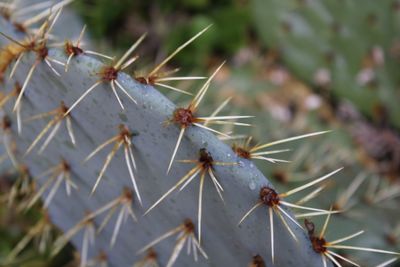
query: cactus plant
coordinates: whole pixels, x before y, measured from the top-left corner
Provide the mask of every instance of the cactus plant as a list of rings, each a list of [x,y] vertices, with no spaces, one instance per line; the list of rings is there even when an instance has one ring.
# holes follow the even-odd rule
[[[379,123],[388,124],[400,128],[399,108],[396,101],[399,97],[399,81],[395,71],[399,66],[398,57],[394,51],[398,44],[397,36],[399,12],[397,0],[377,1],[366,1],[362,6],[356,1],[299,1],[291,0],[279,1],[271,0],[267,1],[253,0],[252,4],[255,21],[261,39],[270,47],[280,51],[283,60],[289,68],[304,80],[339,99],[348,99],[362,112]]]
[[[54,224],[65,232],[55,243],[53,255],[70,239],[81,252],[81,266],[85,266],[99,255],[108,255],[96,258],[104,262],[105,258],[110,266],[130,266],[135,262],[153,264],[157,262],[167,266],[193,266],[193,259],[181,253],[185,242],[200,266],[241,266],[261,264],[281,266],[321,266],[321,259],[314,251],[307,234],[293,218],[293,214],[279,204],[286,203],[276,198],[287,196],[312,186],[326,179],[329,175],[295,188],[285,194],[278,195],[272,185],[250,160],[243,158],[209,132],[210,128],[204,125],[214,121],[242,118],[237,116],[226,116],[198,117],[200,101],[212,85],[211,80],[217,71],[203,85],[187,108],[178,108],[147,81],[120,72],[127,57],[113,65],[106,64],[84,53],[77,53],[71,58],[71,49],[47,48],[47,35],[38,35],[34,48],[26,52],[9,78],[12,60],[6,60],[1,69],[5,79],[4,89],[12,93],[16,82],[23,84],[15,103],[9,101],[3,105],[5,113],[3,128],[4,146],[12,164],[16,166],[26,165],[40,188],[24,208],[34,205],[39,196],[43,196],[50,217]],[[236,226],[247,209],[259,196],[259,192],[266,188],[276,196],[263,204],[278,209],[291,220],[282,219],[282,214],[277,212],[282,220],[272,224],[272,211],[267,215],[259,210],[247,219],[246,225]],[[21,45],[14,40],[23,40],[26,36],[16,33],[10,21],[0,19],[2,33],[11,40],[2,39],[2,52],[8,52],[10,46]],[[169,192],[181,185],[188,188],[159,203],[158,208],[145,216],[137,216],[158,199],[165,192]],[[197,204],[192,181],[200,173],[200,196]],[[41,148],[37,152],[35,146],[46,133],[50,126],[54,126]],[[56,10],[44,24],[39,33],[54,22],[59,14]],[[64,72],[65,66],[59,67],[46,65],[46,60],[63,63],[68,62],[68,71]],[[37,118],[54,115],[47,123],[36,120],[27,123],[24,118]],[[106,155],[106,161],[93,159],[83,164],[85,158],[92,158],[96,153]],[[127,95],[127,99],[119,99],[114,83]],[[131,186],[126,176],[132,178],[135,190],[126,190],[121,194],[123,188]],[[90,91],[86,89],[100,88],[92,98],[85,97]],[[114,143],[114,147],[108,155],[104,154],[102,149]],[[178,238],[175,243],[164,239],[178,233]],[[185,162],[199,164],[188,172]],[[152,247],[145,259],[134,252],[144,252]],[[67,131],[57,131],[65,118]],[[332,213],[319,208],[312,211],[322,214]],[[179,127],[173,124],[162,127],[164,122],[173,120]],[[60,190],[59,186],[64,179],[66,183],[66,190]],[[184,177],[175,186],[173,181],[178,177]],[[119,134],[114,135],[119,125],[123,125]],[[50,181],[55,181],[51,189],[46,184]],[[272,238],[272,242],[266,237],[269,230]],[[118,101],[105,101],[116,96]],[[218,166],[218,163],[228,163],[227,166]],[[197,258],[198,251],[205,258]],[[125,221],[129,215],[134,221]],[[38,58],[35,54],[45,50]],[[39,175],[44,171],[49,177]],[[119,206],[118,216],[113,216]],[[78,190],[69,190],[76,185]],[[175,157],[179,160],[171,165]],[[217,200],[223,196],[224,202]],[[133,62],[133,57],[126,66]],[[210,179],[204,178],[207,173]],[[123,151],[118,150],[123,145]],[[268,217],[271,223],[268,227]],[[95,236],[96,228],[99,234]]]
[[[346,172],[338,173],[332,183],[325,184],[318,197],[311,199],[309,203],[319,203],[324,202],[326,208],[333,204],[335,208],[344,209],[344,213],[332,217],[333,222],[330,226],[327,233],[329,240],[339,239],[345,234],[350,232],[365,229],[364,235],[353,240],[353,244],[362,247],[368,245],[372,247],[385,247],[386,249],[397,250],[398,242],[389,241],[391,236],[396,236],[396,226],[399,219],[396,212],[392,209],[398,204],[399,188],[395,176],[386,177],[374,164],[372,159],[368,159],[364,156],[360,157],[361,146],[353,142],[346,130],[358,130],[365,129],[367,123],[363,120],[355,123],[341,122],[336,119],[333,112],[327,103],[321,99],[317,107],[309,106],[309,100],[314,100],[316,96],[301,83],[289,74],[281,84],[277,85],[269,76],[265,76],[265,71],[262,67],[264,63],[262,55],[255,54],[249,61],[254,69],[245,73],[242,69],[233,70],[234,75],[224,77],[224,84],[218,92],[205,102],[223,97],[232,96],[231,105],[232,112],[241,112],[245,110],[251,114],[255,114],[256,125],[268,125],[268,128],[262,127],[252,127],[248,132],[252,135],[254,140],[253,145],[261,140],[283,138],[300,131],[317,131],[325,128],[330,124],[331,134],[325,135],[304,144],[293,146],[286,145],[282,148],[292,148],[293,156],[283,158],[292,162],[288,164],[271,165],[254,162],[262,171],[274,180],[277,187],[280,191],[289,190],[293,186],[313,174],[340,166],[345,166]],[[362,266],[376,266],[380,261],[385,263],[385,259],[369,253],[357,253],[351,252],[346,255]],[[241,88],[242,84],[252,84],[247,88]],[[237,142],[233,141],[233,146],[237,148]],[[318,224],[324,222],[313,219]],[[392,262],[390,266],[397,264]],[[285,112],[276,113],[281,110]]]

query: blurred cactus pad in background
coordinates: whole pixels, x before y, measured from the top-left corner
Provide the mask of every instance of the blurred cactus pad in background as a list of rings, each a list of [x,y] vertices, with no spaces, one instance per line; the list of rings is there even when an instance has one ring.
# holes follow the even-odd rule
[[[60,0],[0,0],[0,133],[0,267],[132,267],[212,266],[265,267],[363,266],[372,267],[400,266],[400,75],[400,0],[186,0],[156,1]]]

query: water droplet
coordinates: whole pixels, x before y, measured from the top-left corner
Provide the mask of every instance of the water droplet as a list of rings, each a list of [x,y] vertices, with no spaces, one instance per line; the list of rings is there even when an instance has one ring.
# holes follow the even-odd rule
[[[202,143],[205,148],[208,146],[208,142],[204,140],[202,140]]]
[[[251,190],[255,190],[256,189],[256,185],[255,182],[251,181],[249,184],[250,191]]]

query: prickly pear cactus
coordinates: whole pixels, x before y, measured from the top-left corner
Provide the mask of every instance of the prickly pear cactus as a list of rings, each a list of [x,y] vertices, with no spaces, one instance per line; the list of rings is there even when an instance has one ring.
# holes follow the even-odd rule
[[[253,127],[246,132],[252,135],[256,143],[260,140],[274,140],[306,131],[319,131],[325,129],[330,125],[331,133],[307,141],[294,144],[285,144],[284,148],[290,148],[292,152],[284,156],[290,163],[272,164],[265,164],[261,162],[254,162],[259,169],[272,180],[275,186],[282,192],[289,189],[326,170],[331,170],[339,166],[344,166],[346,171],[335,174],[335,178],[323,185],[324,189],[315,198],[310,200],[308,206],[321,205],[328,209],[332,203],[334,208],[344,210],[341,214],[333,215],[326,233],[329,240],[339,239],[345,235],[362,230],[366,230],[362,235],[349,242],[350,245],[376,247],[397,251],[399,232],[398,228],[399,216],[394,210],[398,203],[400,194],[397,176],[386,175],[379,167],[382,163],[373,163],[373,159],[362,155],[362,147],[353,141],[349,133],[354,129],[361,131],[366,130],[371,127],[364,120],[342,124],[333,115],[334,110],[329,110],[329,104],[311,91],[302,83],[289,74],[283,81],[277,80],[283,84],[278,84],[273,75],[281,77],[282,70],[274,70],[275,66],[270,67],[270,73],[268,77],[265,70],[259,67],[264,65],[263,55],[255,55],[250,60],[254,65],[252,71],[233,70],[234,75],[226,76],[219,91],[214,93],[209,102],[223,97],[232,96],[230,109],[233,114],[245,111],[256,115],[253,121],[255,125],[268,125],[268,127]],[[353,252],[345,255],[362,266],[377,266],[388,259],[387,256],[364,252],[357,253]],[[316,225],[316,233],[320,231],[324,223],[324,218],[319,217],[312,220]],[[241,84],[252,85],[242,89]],[[393,262],[388,266],[398,266]],[[342,249],[341,253],[348,252]],[[359,113],[356,117],[362,117]]]
[[[256,25],[261,38],[268,46],[279,51],[284,61],[299,77],[336,98],[351,100],[361,112],[380,123],[388,124],[400,128],[400,111],[396,101],[399,97],[399,82],[395,71],[399,68],[398,48],[399,44],[397,36],[399,29],[399,4],[398,0],[376,1],[367,1],[361,6],[358,1],[347,0],[343,1],[308,1],[287,0],[283,1],[267,0],[253,0],[252,4]]]
[[[345,249],[324,240],[325,226],[319,236],[314,235],[314,225],[310,221],[303,227],[289,209],[306,210],[308,214],[297,214],[299,218],[336,214],[340,209],[327,212],[325,202],[312,208],[302,206],[308,199],[301,195],[295,200],[296,193],[308,190],[310,199],[316,195],[320,184],[333,177],[340,169],[327,171],[315,179],[279,194],[252,161],[258,159],[275,162],[280,161],[267,157],[278,151],[263,151],[272,144],[256,146],[249,141],[232,149],[219,139],[230,138],[221,129],[213,130],[213,124],[226,124],[231,120],[236,120],[230,125],[247,126],[248,116],[221,116],[215,113],[209,117],[202,117],[202,100],[209,91],[218,86],[212,82],[222,65],[195,92],[189,104],[176,106],[154,87],[163,86],[176,91],[181,90],[164,84],[174,78],[164,77],[157,67],[147,75],[134,77],[124,72],[138,57],[130,55],[145,37],[143,35],[120,60],[85,49],[77,41],[67,42],[61,47],[51,48],[58,33],[52,30],[62,12],[53,7],[42,24],[35,24],[36,31],[27,27],[23,33],[16,33],[14,22],[2,18],[1,69],[4,80],[2,105],[4,112],[2,127],[4,153],[8,156],[7,164],[19,169],[22,174],[16,188],[22,196],[26,190],[28,195],[19,209],[23,211],[41,203],[48,213],[29,236],[32,240],[37,234],[47,233],[50,221],[64,232],[50,246],[50,255],[54,257],[70,240],[81,253],[80,258],[81,266],[184,266],[330,266],[335,248]],[[24,247],[20,245],[4,263],[11,264]],[[375,252],[398,255],[393,252],[376,250]],[[309,137],[322,132],[294,138]],[[194,80],[202,77],[187,77]]]

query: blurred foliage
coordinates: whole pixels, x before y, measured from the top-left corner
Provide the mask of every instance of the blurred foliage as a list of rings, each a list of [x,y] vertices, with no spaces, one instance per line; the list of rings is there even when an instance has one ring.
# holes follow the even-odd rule
[[[398,103],[400,96],[400,80],[398,74],[400,63],[398,51],[400,26],[400,2],[396,0],[390,0],[376,1],[372,0],[362,1],[346,0],[341,1],[331,0],[324,1],[308,0],[301,1],[297,0],[278,1],[274,0],[253,0],[252,6],[255,22],[260,38],[270,47],[279,50],[284,62],[296,75],[310,84],[322,87],[336,97],[349,100],[361,111],[378,124],[395,126],[400,129],[400,107]]]
[[[107,0],[94,1],[82,0],[77,0],[75,5],[77,10],[83,17],[91,30],[93,37],[102,39],[105,35],[113,45],[123,49],[128,47],[132,41],[144,32],[148,32],[146,49],[142,54],[153,59],[161,51],[171,51],[208,25],[213,24],[213,29],[179,54],[175,59],[182,67],[205,66],[211,56],[216,55],[229,58],[235,52],[246,44],[249,27],[251,26],[251,19],[248,0],[218,0],[214,1],[204,0],[179,0],[165,1],[161,0],[147,1],[135,1],[123,0],[115,2],[111,9]]]

